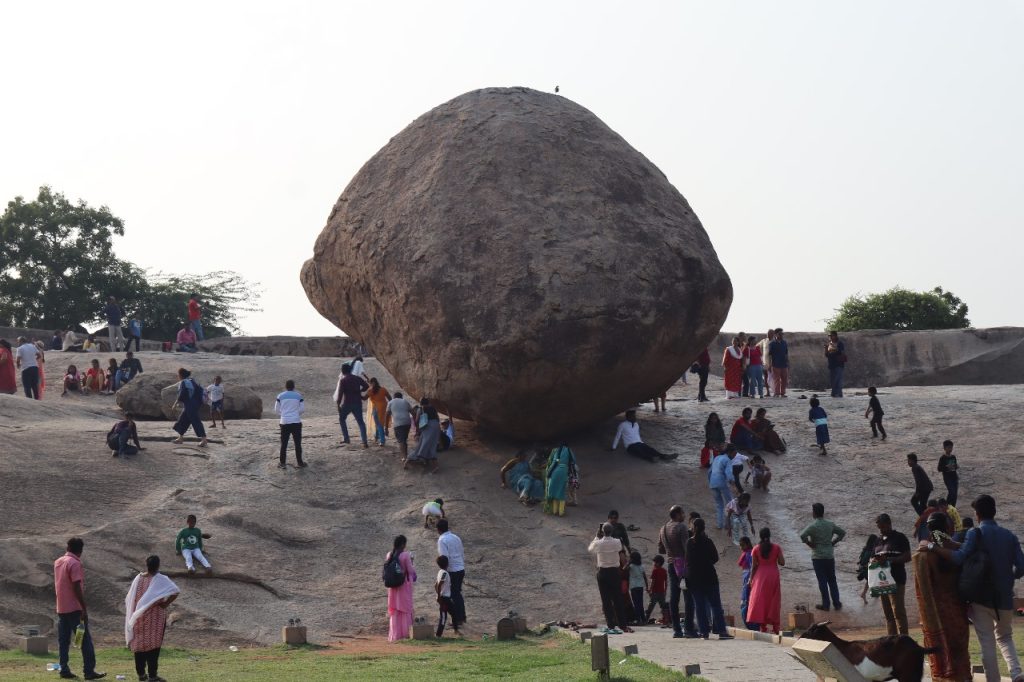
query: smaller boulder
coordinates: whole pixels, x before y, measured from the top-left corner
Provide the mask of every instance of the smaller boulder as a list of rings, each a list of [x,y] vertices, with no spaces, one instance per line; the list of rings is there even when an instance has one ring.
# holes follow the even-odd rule
[[[126,413],[131,412],[137,419],[146,419],[161,420],[166,418],[161,403],[161,392],[165,387],[177,384],[178,379],[174,373],[162,373],[156,372],[137,375],[134,379],[120,388],[115,395],[115,403]]]
[[[254,390],[246,386],[233,383],[225,390],[224,401],[224,416],[228,419],[262,419],[263,405],[262,400]],[[176,380],[173,384],[162,388],[159,399],[163,417],[169,420],[176,420],[180,414],[181,409],[174,407],[178,393],[178,384]],[[200,417],[204,420],[210,419],[210,404],[204,404],[200,411]]]

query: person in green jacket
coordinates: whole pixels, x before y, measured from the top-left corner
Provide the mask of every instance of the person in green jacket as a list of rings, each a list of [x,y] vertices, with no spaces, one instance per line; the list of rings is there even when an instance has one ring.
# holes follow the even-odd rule
[[[210,539],[212,535],[203,533],[196,527],[197,519],[195,515],[189,514],[187,518],[187,526],[178,533],[176,540],[176,553],[184,557],[187,570],[191,574],[195,574],[194,559],[198,560],[204,567],[207,573],[212,572],[212,566],[202,553],[203,545],[203,539]]]

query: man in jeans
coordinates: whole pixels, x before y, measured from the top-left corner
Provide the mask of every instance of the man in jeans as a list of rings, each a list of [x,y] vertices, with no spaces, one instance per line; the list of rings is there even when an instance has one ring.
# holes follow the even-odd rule
[[[685,633],[680,621],[679,605],[682,594],[681,582],[685,575],[685,549],[688,538],[688,529],[684,519],[684,512],[682,506],[674,505],[670,510],[670,518],[659,531],[658,551],[667,556],[669,583],[669,608],[674,638],[698,638],[694,620],[694,610],[691,605],[685,612]],[[688,591],[685,591],[688,605],[693,603]]]
[[[982,658],[987,682],[999,682],[1000,678],[996,648],[997,643],[1008,668],[1012,682],[1024,682],[1024,675],[1015,647],[1012,630],[1014,581],[1024,576],[1024,553],[1016,536],[1007,529],[1001,527],[995,522],[996,506],[995,499],[988,495],[981,495],[972,504],[978,526],[967,533],[964,543],[956,550],[944,549],[933,543],[923,541],[922,548],[935,552],[959,565],[982,546],[989,556],[992,564],[991,574],[994,591],[991,602],[987,604],[976,602],[970,605],[974,626],[982,651]]]
[[[910,543],[905,535],[893,530],[891,519],[888,514],[880,514],[876,519],[876,526],[879,532],[879,539],[872,550],[876,559],[888,562],[891,576],[898,588],[895,593],[881,595],[883,611],[886,621],[888,635],[908,635],[908,624],[905,606],[905,591],[907,579],[906,565],[911,559]]]
[[[362,414],[362,393],[369,389],[369,384],[361,378],[352,373],[352,367],[345,363],[342,367],[342,377],[339,382],[336,398],[339,416],[340,425],[343,437],[343,444],[350,443],[347,421],[348,414],[352,414],[356,420],[364,449],[368,447],[366,427]]]
[[[786,391],[788,384],[788,372],[789,366],[788,345],[783,336],[783,328],[776,328],[774,332],[774,338],[768,345],[768,356],[772,374],[775,397],[786,397]]]
[[[127,349],[127,344],[123,335],[121,324],[123,313],[114,296],[109,296],[104,312],[108,325],[108,333],[111,353]]]
[[[828,612],[833,605],[837,611],[842,608],[838,588],[835,567],[834,546],[845,537],[845,530],[824,518],[824,506],[820,503],[813,503],[812,508],[813,522],[800,532],[800,539],[812,549],[812,562],[821,596],[821,603],[814,608]]]
[[[80,623],[85,626],[82,650],[85,680],[92,680],[104,678],[106,673],[95,671],[95,652],[88,625],[87,609],[84,596],[84,575],[80,557],[84,547],[84,541],[78,537],[67,540],[67,553],[54,561],[54,573],[56,600],[56,608],[58,615],[58,637],[60,672],[60,678],[72,679],[76,677],[69,668],[69,647],[75,632]]]
[[[829,371],[831,391],[831,397],[843,397],[843,377],[846,359],[845,348],[845,344],[840,340],[836,331],[829,331],[829,339],[825,347],[825,354]]]

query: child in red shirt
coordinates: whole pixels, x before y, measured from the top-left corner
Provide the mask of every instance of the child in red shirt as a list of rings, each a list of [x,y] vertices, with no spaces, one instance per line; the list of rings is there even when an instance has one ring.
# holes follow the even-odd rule
[[[709,441],[705,441],[705,444],[700,453],[700,468],[709,468],[712,460],[720,452]]]
[[[650,617],[656,603],[661,607],[661,619],[657,622],[664,627],[671,627],[666,600],[668,574],[664,566],[665,560],[663,556],[657,554],[653,559],[654,567],[651,571],[649,590],[650,602],[645,615],[645,622],[650,622]]]

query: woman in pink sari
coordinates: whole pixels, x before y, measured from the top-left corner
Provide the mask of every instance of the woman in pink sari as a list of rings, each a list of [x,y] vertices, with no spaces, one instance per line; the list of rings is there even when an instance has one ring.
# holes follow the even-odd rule
[[[752,550],[751,587],[747,617],[748,622],[760,623],[762,632],[780,633],[781,609],[781,590],[779,566],[784,566],[785,562],[781,547],[771,542],[770,528],[765,527],[760,530],[760,543]]]
[[[394,539],[393,550],[387,555],[386,561],[397,555],[406,580],[400,587],[388,588],[389,642],[393,642],[409,638],[414,616],[413,584],[416,580],[416,575],[411,555],[405,550],[407,541],[406,536],[400,535]]]
[[[743,364],[744,359],[739,337],[732,338],[732,345],[726,348],[723,355],[722,366],[724,369],[724,385],[728,398],[739,398],[742,385],[742,376],[744,371]]]

